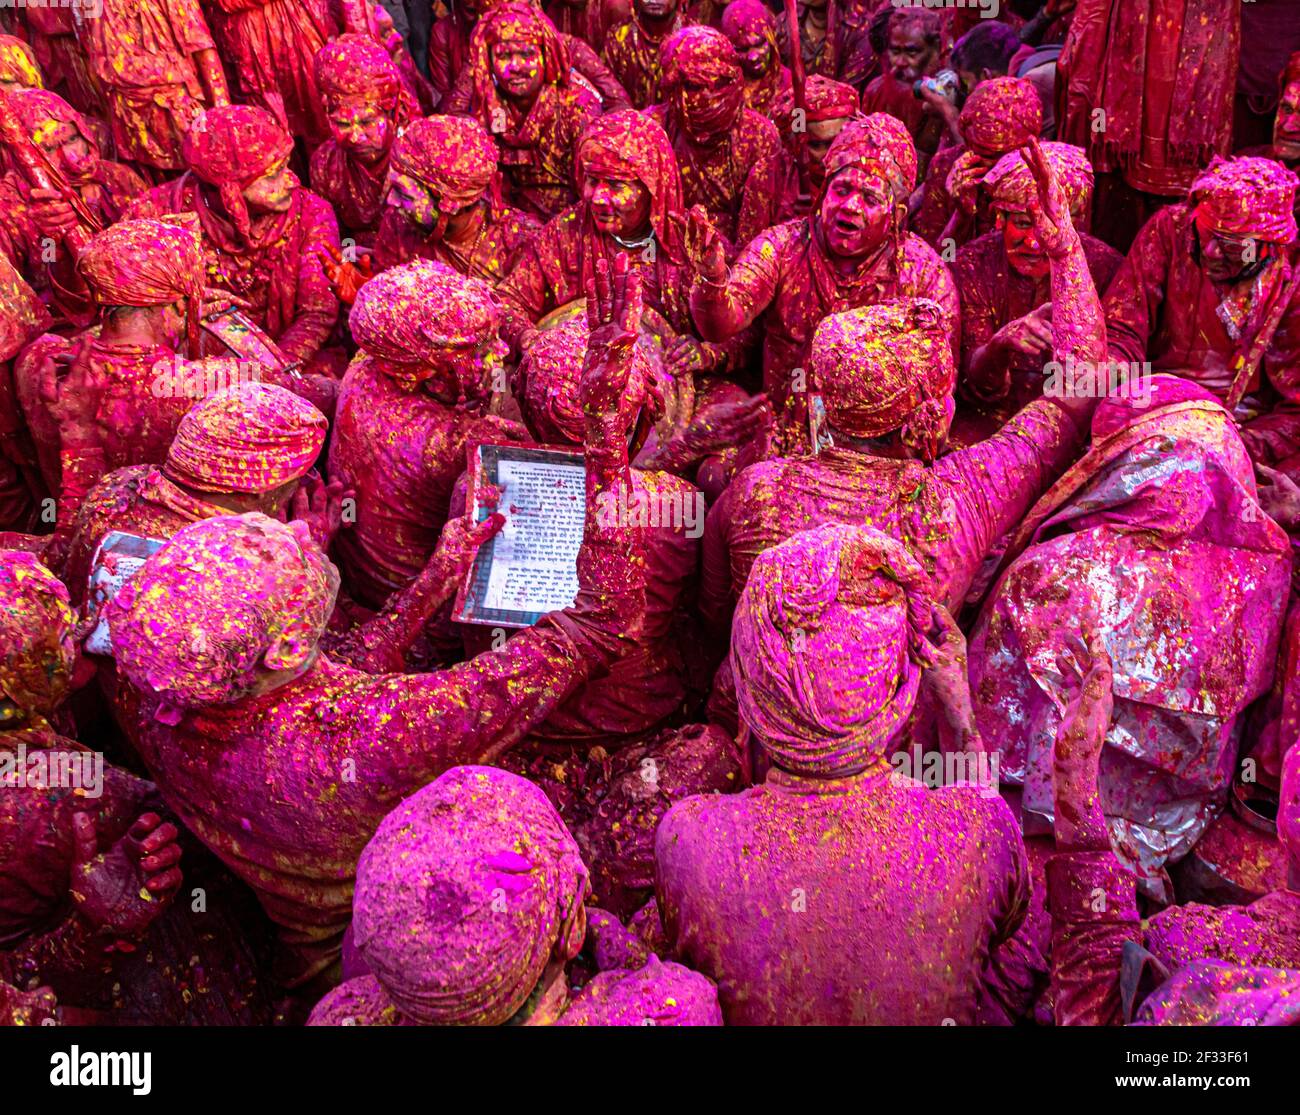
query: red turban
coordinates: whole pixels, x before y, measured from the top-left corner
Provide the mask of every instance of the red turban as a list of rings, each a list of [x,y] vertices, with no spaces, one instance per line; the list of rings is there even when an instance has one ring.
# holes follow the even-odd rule
[[[678,124],[693,138],[707,142],[733,128],[744,106],[744,81],[734,48],[724,34],[709,27],[689,26],[675,32],[665,41],[660,51],[662,74],[661,88],[665,99],[673,103]],[[688,91],[682,86],[685,79],[706,86],[722,80],[725,84],[719,90],[702,93]]]
[[[680,262],[684,254],[680,230],[669,217],[684,217],[683,195],[677,161],[669,138],[660,124],[642,113],[628,109],[605,114],[592,121],[579,140],[575,161],[575,175],[580,194],[586,173],[597,172],[624,179],[639,181],[650,193],[652,200],[650,220],[660,249],[674,262]]]
[[[78,256],[77,269],[101,306],[155,307],[171,305],[182,300],[201,300],[204,286],[204,262],[197,230],[150,219],[122,221],[95,235]]]
[[[918,161],[914,142],[905,125],[894,116],[882,112],[853,118],[833,141],[825,159],[825,175],[827,183],[838,171],[851,166],[864,171],[881,182],[896,201],[905,201],[915,188],[918,170]]]
[[[222,390],[197,403],[180,421],[162,470],[167,477],[191,489],[223,493],[267,493],[304,476],[320,455],[329,426],[325,416],[310,403],[280,386],[248,382]]]
[[[589,877],[576,843],[543,791],[528,780],[494,767],[462,766],[453,768],[397,806],[380,824],[357,864],[353,927],[355,944],[365,963],[404,1016],[423,1025],[498,1025],[507,1021],[527,1002],[553,955],[569,960],[581,950],[586,930],[585,902]]]
[[[772,46],[776,47],[776,15],[760,0],[735,0],[726,6],[721,21],[721,28],[724,35],[734,43],[736,36],[745,31],[757,31],[769,38]]]
[[[818,74],[808,76],[805,89],[806,99],[806,122],[815,122],[852,117],[859,109],[859,99],[857,91],[851,86]],[[773,120],[783,138],[790,134],[795,107],[793,91],[787,90],[779,94],[772,108]]]
[[[1018,149],[1005,155],[983,177],[982,184],[989,193],[992,208],[1010,212],[1029,213],[1038,203],[1037,182]],[[1094,173],[1086,152],[1075,145],[1057,142],[1041,142],[1040,146],[1048,164],[1065,193],[1072,211],[1081,212],[1086,208],[1093,187]]]
[[[242,237],[248,237],[251,225],[243,190],[291,154],[294,140],[267,110],[252,106],[230,105],[206,109],[193,120],[184,138],[182,152],[185,162],[198,178],[217,189],[224,209]]]
[[[77,655],[73,634],[76,620],[66,586],[29,552],[0,550],[0,695],[10,699],[33,719],[50,715],[68,692]]]
[[[740,714],[778,768],[820,778],[843,777],[885,762],[888,745],[906,723],[914,705],[923,664],[932,662],[935,648],[927,640],[934,607],[933,587],[914,557],[901,544],[874,530],[833,523],[797,535],[758,556],[736,607],[730,652]]]
[[[833,427],[855,438],[880,437],[899,428],[926,402],[942,407],[953,390],[956,378],[951,343],[945,315],[939,304],[922,298],[879,304],[826,316],[813,334],[808,367],[823,396],[827,418]]]
[[[1033,84],[1022,78],[1003,76],[982,82],[971,94],[960,113],[959,126],[965,142],[983,153],[1001,155],[1026,145],[1030,138],[1038,138],[1042,129],[1042,102]]]
[[[29,45],[22,40],[10,35],[0,34],[0,83],[18,83],[28,89],[43,89],[43,82],[41,72],[34,53]]]
[[[497,174],[498,160],[497,148],[483,127],[475,118],[437,115],[414,121],[395,142],[391,156],[390,171],[417,179],[439,198],[440,208],[445,204],[448,212],[459,211],[477,202],[491,187]]]
[[[117,664],[131,684],[162,699],[159,718],[175,724],[185,709],[230,704],[253,691],[267,651],[288,633],[301,646],[314,647],[326,627],[338,588],[338,574],[300,521],[286,525],[259,513],[212,517],[184,527],[158,550],[105,608]]]
[[[391,56],[370,37],[357,34],[345,34],[331,41],[318,51],[314,60],[315,80],[326,106],[332,110],[344,103],[375,103],[388,112],[397,108],[403,88],[401,76]]]
[[[522,0],[506,0],[480,16],[470,39],[468,64],[471,69],[475,92],[475,107],[486,127],[491,127],[495,113],[504,110],[496,85],[492,65],[492,47],[508,42],[529,43],[539,48],[542,56],[543,86],[567,86],[570,82],[570,66],[567,51],[554,25],[539,8]]]
[[[1289,244],[1298,235],[1294,211],[1297,182],[1296,174],[1272,159],[1257,157],[1240,157],[1227,160],[1215,158],[1204,172],[1193,182],[1188,195],[1190,208],[1215,232],[1232,236],[1251,237],[1266,243]]]
[[[431,365],[450,350],[475,348],[494,335],[501,315],[496,297],[489,285],[434,261],[416,260],[380,273],[361,288],[349,318],[353,338],[364,352],[395,365],[410,366],[410,387],[432,374]]]

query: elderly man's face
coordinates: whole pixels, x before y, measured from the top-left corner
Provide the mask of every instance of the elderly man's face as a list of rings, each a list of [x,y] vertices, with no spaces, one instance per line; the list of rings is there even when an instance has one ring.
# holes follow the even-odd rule
[[[1201,268],[1212,282],[1223,284],[1236,282],[1256,270],[1271,253],[1271,246],[1248,237],[1227,234],[1214,231],[1203,217],[1198,215],[1195,224],[1200,250]]]
[[[33,137],[36,144],[65,176],[75,181],[83,181],[92,176],[99,164],[99,155],[93,145],[85,139],[73,123],[51,119],[41,123]]]
[[[583,196],[595,224],[601,232],[627,240],[639,237],[649,230],[652,198],[649,190],[638,180],[614,177],[610,174],[587,174],[584,179]]]
[[[738,33],[733,43],[739,65],[747,78],[756,79],[764,75],[772,65],[774,60],[770,42],[759,30],[745,29]]]
[[[299,184],[297,178],[289,168],[287,157],[269,169],[242,192],[249,209],[256,213],[285,213],[292,205],[293,193]]]
[[[343,104],[327,113],[332,134],[337,142],[354,156],[368,165],[379,162],[387,152],[395,135],[392,116],[376,104],[363,103],[359,104]]]
[[[895,79],[908,84],[935,72],[939,59],[939,45],[927,43],[923,29],[915,23],[896,23],[889,31],[886,53],[887,64]]]
[[[1300,81],[1287,84],[1280,101],[1274,127],[1274,145],[1277,156],[1289,163],[1300,162]]]
[[[890,232],[894,206],[893,200],[881,187],[879,181],[856,167],[846,167],[835,174],[828,185],[820,210],[820,218],[828,247],[839,257],[858,258],[872,253],[884,244]]]
[[[391,172],[384,204],[397,213],[410,225],[421,232],[428,233],[437,225],[440,215],[438,200],[432,192],[419,181],[406,175]]]

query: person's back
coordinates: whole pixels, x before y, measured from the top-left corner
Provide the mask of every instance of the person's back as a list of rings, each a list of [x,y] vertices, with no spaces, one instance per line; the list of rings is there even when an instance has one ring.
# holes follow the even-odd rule
[[[971,1024],[976,1021],[983,975],[990,953],[1017,930],[1028,903],[1028,871],[1024,849],[1010,811],[997,796],[982,796],[978,786],[931,789],[886,770],[840,780],[819,780],[773,771],[765,784],[738,794],[694,797],[677,804],[662,821],[656,840],[661,908],[682,956],[717,982],[726,1020],[730,1025]]]

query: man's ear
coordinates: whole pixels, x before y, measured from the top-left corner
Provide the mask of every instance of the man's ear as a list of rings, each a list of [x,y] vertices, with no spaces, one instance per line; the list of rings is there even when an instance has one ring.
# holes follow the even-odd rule
[[[314,625],[299,615],[290,620],[268,648],[263,657],[263,663],[267,669],[276,672],[297,670],[310,661],[317,649],[318,637]]]

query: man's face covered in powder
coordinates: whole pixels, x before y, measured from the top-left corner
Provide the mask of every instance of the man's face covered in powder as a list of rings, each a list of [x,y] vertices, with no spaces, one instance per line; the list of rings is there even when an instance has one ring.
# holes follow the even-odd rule
[[[678,10],[679,0],[634,0],[634,8],[637,14],[649,19],[656,20],[668,19]]]
[[[477,204],[482,197],[476,198],[465,205],[454,207],[441,199],[420,181],[407,175],[391,173],[385,203],[392,210],[399,214],[412,227],[425,236],[435,240],[441,239],[447,231],[449,222],[454,224],[457,216]]]
[[[431,364],[434,373],[426,383],[427,389],[437,396],[452,400],[461,395],[471,404],[483,403],[490,399],[496,385],[503,378],[498,373],[504,366],[504,361],[509,352],[509,345],[502,341],[495,326],[489,335],[475,345],[449,346],[440,349]]]
[[[608,172],[588,172],[584,178],[583,196],[596,226],[601,232],[624,239],[638,238],[648,232],[652,200],[650,192],[639,180],[614,177]]]
[[[820,209],[820,217],[827,244],[834,253],[843,257],[854,258],[870,254],[885,242],[890,232],[894,206],[892,199],[884,190],[877,179],[856,167],[846,167],[835,174],[828,185]]]
[[[71,180],[79,182],[88,180],[99,167],[99,154],[95,148],[80,132],[73,122],[49,119],[42,122],[36,130],[33,138],[35,143],[50,160],[52,164]]]
[[[1271,245],[1246,237],[1218,232],[1213,229],[1203,213],[1198,213],[1194,221],[1198,240],[1201,266],[1205,274],[1212,282],[1224,284],[1237,282],[1256,273],[1271,254]]]
[[[807,122],[806,147],[809,160],[809,173],[812,186],[818,189],[824,180],[824,161],[832,143],[848,121],[848,116],[825,120]]]
[[[1274,130],[1274,148],[1278,157],[1290,164],[1300,162],[1300,81],[1288,83],[1284,90],[1277,111]]]
[[[290,169],[286,158],[273,166],[243,190],[243,196],[251,211],[265,213],[285,213],[292,204],[294,191],[299,185],[298,180]]]
[[[492,65],[495,81],[502,94],[512,100],[525,103],[533,100],[541,90],[543,82],[543,52],[536,44],[518,41],[507,41],[492,46]]]
[[[895,79],[901,82],[910,83],[934,72],[939,60],[938,44],[927,42],[924,29],[917,23],[895,20],[888,33],[886,56],[887,65]]]
[[[1009,265],[1018,274],[1033,279],[1040,279],[1047,275],[1050,269],[1049,261],[1035,234],[1033,218],[1027,213],[1007,212],[998,215],[1003,234],[1004,247]]]
[[[739,65],[747,78],[756,79],[764,75],[773,63],[772,50],[768,39],[758,29],[742,29],[733,41]]]
[[[332,133],[336,141],[358,159],[367,164],[378,162],[387,153],[395,134],[392,118],[379,105],[371,103],[344,103],[329,112],[328,117]]]

